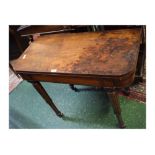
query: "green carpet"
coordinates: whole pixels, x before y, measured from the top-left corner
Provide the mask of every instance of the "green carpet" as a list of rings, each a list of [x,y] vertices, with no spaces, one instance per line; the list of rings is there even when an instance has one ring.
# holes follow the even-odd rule
[[[117,121],[114,114],[109,100],[106,94],[102,92],[89,91],[81,92],[75,92],[70,89],[69,85],[61,84],[46,83],[44,82],[42,83],[44,87],[52,98],[59,110],[65,114],[65,116],[63,119],[56,116],[52,109],[50,108],[36,91],[30,83],[23,81],[9,96],[9,128],[13,129],[24,128],[37,128],[44,129],[44,128],[48,129],[53,128],[57,129],[60,128],[65,129],[70,128],[79,129],[90,128],[113,129],[117,129]],[[126,125],[126,128],[130,128],[145,129],[146,127],[146,108],[145,104],[142,104],[132,100],[129,100],[124,97],[120,97],[121,106],[122,110],[122,115]],[[82,88],[85,86],[76,86]]]

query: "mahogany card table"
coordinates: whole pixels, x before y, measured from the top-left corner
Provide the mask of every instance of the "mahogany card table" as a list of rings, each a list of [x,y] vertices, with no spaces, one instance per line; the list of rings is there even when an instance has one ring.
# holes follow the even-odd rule
[[[125,125],[121,115],[121,110],[118,95],[118,91],[131,85],[134,79],[139,51],[139,47],[141,42],[141,29],[123,29],[121,30],[114,30],[102,32],[94,32],[72,33],[64,33],[48,35],[41,36],[36,40],[29,45],[29,46],[19,58],[11,62],[14,70],[25,80],[31,82],[34,87],[38,92],[45,100],[59,117],[64,117],[63,113],[60,112],[50,97],[41,84],[40,81],[49,82],[70,84],[83,85],[93,86],[101,88],[105,88],[111,99],[113,109],[118,121],[119,127],[124,129]]]

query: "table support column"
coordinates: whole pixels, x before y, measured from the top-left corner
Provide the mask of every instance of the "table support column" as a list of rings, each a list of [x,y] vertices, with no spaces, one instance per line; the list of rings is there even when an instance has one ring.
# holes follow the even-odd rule
[[[46,104],[47,102],[52,109],[53,109],[57,116],[62,117],[63,117],[63,113],[60,112],[57,108],[48,94],[39,81],[30,81],[28,82],[32,83],[33,86],[42,97],[46,102]]]
[[[119,100],[118,93],[115,91],[111,91],[113,92],[108,92],[109,98],[110,98],[112,102],[112,106],[115,114],[117,118],[119,125],[120,128],[125,128],[125,127],[121,114],[121,110]]]

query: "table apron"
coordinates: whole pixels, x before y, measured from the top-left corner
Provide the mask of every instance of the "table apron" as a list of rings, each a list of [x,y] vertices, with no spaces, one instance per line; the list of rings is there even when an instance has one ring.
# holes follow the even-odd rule
[[[99,87],[114,87],[118,88],[127,87],[133,82],[134,78],[134,73],[131,73],[127,75],[120,77],[100,77],[86,76],[88,77],[82,76],[73,76],[55,75],[37,74],[30,74],[20,73],[21,77],[25,80],[30,81],[41,81],[46,82],[61,83],[72,84],[83,85],[87,85]]]

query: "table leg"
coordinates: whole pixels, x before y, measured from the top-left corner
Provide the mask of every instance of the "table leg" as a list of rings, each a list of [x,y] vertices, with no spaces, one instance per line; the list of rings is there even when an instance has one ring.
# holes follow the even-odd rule
[[[116,116],[118,120],[119,126],[121,128],[125,128],[125,127],[121,114],[121,110],[119,102],[118,93],[114,91],[112,92],[108,92],[108,94],[112,102],[113,109]]]
[[[71,84],[69,85],[72,90],[76,92],[80,92],[79,91],[73,84]]]
[[[57,116],[62,117],[63,115],[64,114],[60,112],[57,108],[48,94],[41,84],[40,82],[36,81],[29,81],[31,84],[32,82],[32,84],[37,91],[49,105],[54,111],[55,112]]]

